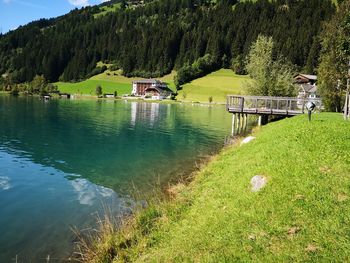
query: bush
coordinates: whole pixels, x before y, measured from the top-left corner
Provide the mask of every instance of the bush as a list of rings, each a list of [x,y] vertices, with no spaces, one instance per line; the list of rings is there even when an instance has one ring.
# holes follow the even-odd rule
[[[231,68],[235,73],[239,75],[243,75],[246,74],[245,67],[244,59],[242,55],[238,55],[238,56],[232,59],[231,64]]]
[[[92,78],[91,77],[102,73],[106,71],[107,69],[107,68],[105,65],[101,67],[97,67],[94,69],[88,74],[87,75],[86,77],[88,78]]]
[[[18,85],[14,85],[14,86],[11,91],[10,94],[14,96],[18,96],[19,94],[19,90],[17,86]]]
[[[100,97],[102,94],[102,88],[99,84],[96,88],[96,92],[95,90],[97,96]]]
[[[120,67],[116,64],[114,64],[110,66],[109,69],[111,71],[115,71],[120,69]]]

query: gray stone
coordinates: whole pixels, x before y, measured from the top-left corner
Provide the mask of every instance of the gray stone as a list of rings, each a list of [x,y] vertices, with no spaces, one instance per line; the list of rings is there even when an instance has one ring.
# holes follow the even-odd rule
[[[257,192],[259,191],[266,186],[267,182],[267,178],[266,177],[259,175],[254,176],[251,180],[251,187],[252,185],[251,191],[253,192]]]

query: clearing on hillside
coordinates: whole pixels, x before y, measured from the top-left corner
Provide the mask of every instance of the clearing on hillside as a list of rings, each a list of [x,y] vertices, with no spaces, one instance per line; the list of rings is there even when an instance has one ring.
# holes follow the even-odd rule
[[[214,103],[221,103],[226,102],[226,96],[230,94],[244,94],[244,87],[248,81],[252,81],[248,76],[244,76],[235,74],[232,70],[228,69],[222,69],[195,80],[191,82],[184,85],[177,98],[178,100],[198,102],[208,102],[210,97],[212,97]]]

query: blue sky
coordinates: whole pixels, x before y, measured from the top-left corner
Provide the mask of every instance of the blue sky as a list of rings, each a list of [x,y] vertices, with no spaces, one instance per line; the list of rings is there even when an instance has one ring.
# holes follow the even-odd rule
[[[62,15],[77,7],[79,8],[83,6],[92,5],[98,4],[107,0],[0,0],[0,32],[5,33],[18,27],[18,26],[26,24],[34,20],[37,20],[41,18],[50,18]]]

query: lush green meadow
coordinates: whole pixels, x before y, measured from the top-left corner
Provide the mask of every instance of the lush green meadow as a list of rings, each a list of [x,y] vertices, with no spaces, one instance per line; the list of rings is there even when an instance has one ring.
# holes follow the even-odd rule
[[[65,93],[75,94],[88,95],[95,95],[95,91],[97,86],[99,85],[102,87],[103,93],[114,93],[114,91],[117,91],[119,95],[126,94],[130,94],[131,88],[131,84],[114,82],[113,81],[89,79],[85,81],[76,83],[66,83],[60,82],[56,83],[60,92]]]
[[[116,4],[104,6],[100,7],[100,12],[94,15],[94,18],[98,18],[107,14],[111,12],[115,12],[117,10],[121,8],[121,4],[120,3],[116,3]]]
[[[350,123],[343,120],[341,114],[314,114],[312,122],[308,122],[305,115],[279,121],[257,129],[253,134],[257,138],[250,143],[240,146],[239,142],[225,150],[195,176],[194,181],[188,185],[180,184],[170,189],[171,200],[152,205],[129,221],[120,233],[108,235],[100,239],[94,251],[103,256],[103,262],[135,261],[142,262],[179,262],[303,262],[348,261],[350,254],[350,127]],[[264,176],[267,180],[267,185],[260,192],[252,192],[250,181],[254,175]],[[113,251],[113,257],[106,251]]]
[[[195,80],[189,83],[184,85],[183,90],[179,91],[178,100],[198,102],[208,102],[210,97],[212,97],[214,103],[225,102],[227,94],[244,94],[244,90],[247,82],[252,80],[247,76],[236,75],[232,70],[228,69],[222,69],[201,78]]]
[[[102,87],[103,93],[114,93],[115,90],[119,94],[117,95],[130,94],[132,89],[132,81],[143,78],[129,78],[122,76],[120,71],[110,71],[108,70],[105,72],[97,75],[87,80],[80,82],[75,83],[59,82],[55,83],[60,91],[60,92],[65,93],[85,95],[95,95],[96,88],[99,84]],[[175,89],[173,78],[174,78],[175,72],[173,72],[158,79],[167,83],[171,89]]]
[[[244,94],[245,84],[252,80],[247,76],[236,75],[232,70],[226,69],[222,69],[184,85],[182,90],[179,91],[177,99],[181,101],[200,102],[208,102],[209,97],[213,97],[213,102],[218,103],[225,102],[227,94]],[[61,92],[74,94],[89,95],[95,95],[96,86],[101,85],[104,93],[112,93],[116,90],[119,95],[126,94],[130,94],[132,87],[132,81],[142,78],[129,78],[122,76],[120,71],[111,71],[107,70],[107,71],[82,82],[72,83],[57,82],[56,84]],[[174,77],[176,73],[174,70],[173,72],[158,79],[167,83],[171,89],[175,91]]]

